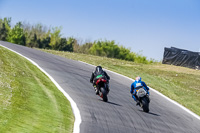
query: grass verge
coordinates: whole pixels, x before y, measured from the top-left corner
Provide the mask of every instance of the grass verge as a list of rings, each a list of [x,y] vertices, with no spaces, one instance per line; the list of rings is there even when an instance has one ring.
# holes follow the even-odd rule
[[[28,132],[50,132],[48,133],[57,132],[61,133],[68,132],[73,132],[74,116],[69,102],[66,98],[56,87],[47,76],[38,69],[38,68],[22,57],[0,46],[0,131],[4,133],[9,132],[15,133]]]
[[[121,60],[117,59],[113,59],[109,58],[90,55],[75,53],[65,52],[50,50],[41,50],[43,51],[57,55],[65,57],[70,59],[83,61],[94,65],[100,65],[107,69],[111,70],[129,77],[134,79],[138,75],[142,77],[142,78],[147,84],[149,86],[157,90],[168,97],[178,102],[179,103],[192,111],[197,114],[200,115],[200,71],[187,68],[169,65],[165,65],[160,63],[146,64],[140,64],[128,61]]]

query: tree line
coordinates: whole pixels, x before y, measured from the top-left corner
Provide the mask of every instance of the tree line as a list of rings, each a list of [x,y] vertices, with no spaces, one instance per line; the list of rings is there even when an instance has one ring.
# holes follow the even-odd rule
[[[149,60],[144,56],[131,52],[131,49],[127,48],[126,49],[123,45],[119,45],[114,42],[116,41],[102,40],[97,40],[93,42],[86,42],[83,44],[79,44],[77,39],[73,37],[63,37],[61,33],[62,27],[48,27],[44,25],[39,23],[34,25],[32,25],[28,23],[17,22],[12,28],[11,23],[11,18],[0,18],[0,40],[30,47],[49,49],[62,51],[66,51],[80,53],[88,54],[107,57],[114,58],[131,61],[139,63],[145,63],[145,64],[154,62],[152,61],[154,60]]]

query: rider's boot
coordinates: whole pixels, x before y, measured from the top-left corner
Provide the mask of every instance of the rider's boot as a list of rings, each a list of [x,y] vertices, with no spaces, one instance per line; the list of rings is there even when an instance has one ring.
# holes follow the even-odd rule
[[[107,95],[109,93],[110,89],[108,88],[107,87],[108,90]]]
[[[95,88],[96,90],[95,89],[96,95],[99,95],[99,92],[97,88]]]
[[[136,101],[136,106],[141,104],[140,103],[139,101]]]
[[[99,92],[95,84],[94,87],[96,95],[99,95]]]
[[[141,104],[140,103],[140,102],[138,98],[136,96],[136,106]]]

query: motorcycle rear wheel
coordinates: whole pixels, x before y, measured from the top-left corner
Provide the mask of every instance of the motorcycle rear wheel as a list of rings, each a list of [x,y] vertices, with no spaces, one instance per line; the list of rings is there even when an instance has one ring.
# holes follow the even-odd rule
[[[148,113],[149,111],[149,103],[147,97],[143,97],[141,100],[143,107],[142,105],[143,111]]]
[[[103,96],[104,97],[102,97],[104,102],[107,102],[108,100],[107,96],[107,92],[106,92],[105,88],[101,87],[100,89]]]

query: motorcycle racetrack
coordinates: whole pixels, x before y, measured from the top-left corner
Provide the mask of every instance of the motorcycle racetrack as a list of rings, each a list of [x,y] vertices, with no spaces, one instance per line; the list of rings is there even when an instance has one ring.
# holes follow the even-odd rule
[[[129,79],[109,71],[106,71],[111,78],[110,83],[110,91],[108,95],[108,102],[103,102],[101,98],[96,95],[91,83],[89,82],[92,71],[94,71],[94,66],[86,64],[81,62],[68,59],[47,53],[41,51],[18,45],[13,44],[6,42],[0,41],[0,44],[17,52],[27,57],[35,62],[50,75],[56,80],[56,81],[64,90],[75,102],[80,112],[81,117],[80,132],[83,133],[200,133],[200,120],[190,114],[178,106],[154,92],[150,90],[150,98],[151,100],[149,108],[150,109],[149,113],[144,113],[140,107],[136,106],[136,104],[132,98],[130,92],[130,86],[133,81]]]

